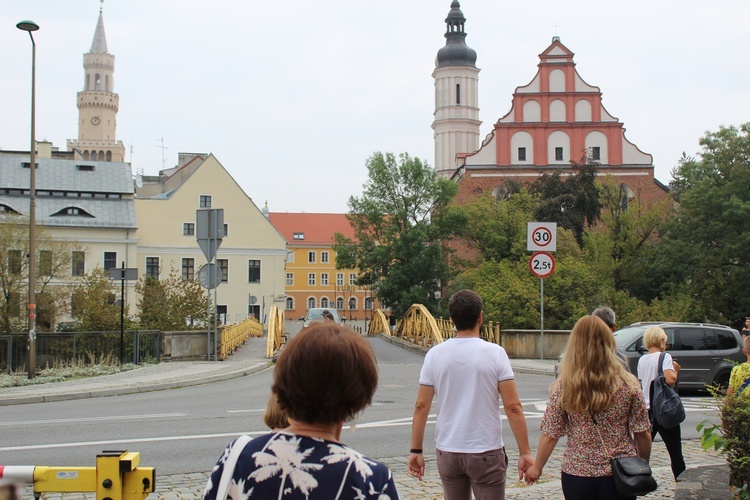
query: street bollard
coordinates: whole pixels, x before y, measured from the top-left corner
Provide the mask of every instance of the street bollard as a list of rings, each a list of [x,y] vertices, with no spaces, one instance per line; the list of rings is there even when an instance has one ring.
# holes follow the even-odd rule
[[[95,492],[97,500],[133,500],[144,499],[155,489],[155,469],[151,467],[138,467],[140,460],[140,453],[123,451],[104,451],[96,458],[96,467],[59,467],[37,466],[0,466],[0,478],[19,483],[33,484],[35,498],[39,498],[41,493],[86,492]]]

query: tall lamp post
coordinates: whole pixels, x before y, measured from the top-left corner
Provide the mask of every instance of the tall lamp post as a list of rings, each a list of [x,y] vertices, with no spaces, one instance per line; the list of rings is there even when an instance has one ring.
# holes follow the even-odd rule
[[[28,32],[32,45],[31,101],[31,130],[30,153],[30,195],[29,218],[29,268],[28,291],[28,328],[29,342],[28,347],[29,351],[28,360],[28,378],[32,379],[35,375],[36,306],[35,299],[36,265],[36,242],[35,238],[36,228],[35,214],[36,210],[35,181],[36,160],[35,154],[35,43],[32,32],[37,31],[40,27],[32,21],[24,20],[16,24],[17,29]]]

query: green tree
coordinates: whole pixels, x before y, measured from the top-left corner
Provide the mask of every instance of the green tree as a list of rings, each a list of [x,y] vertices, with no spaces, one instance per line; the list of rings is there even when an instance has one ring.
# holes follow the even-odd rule
[[[573,162],[571,167],[574,173],[568,177],[566,181],[562,180],[560,171],[540,176],[531,186],[529,191],[540,199],[534,215],[537,221],[556,222],[558,226],[572,231],[579,245],[583,246],[583,238],[585,230],[597,222],[600,215],[601,207],[596,179],[598,163],[591,161],[587,157],[578,162]]]
[[[205,324],[207,316],[207,303],[206,294],[197,280],[183,280],[173,265],[167,278],[157,279],[150,277],[141,277],[136,285],[136,292],[139,296],[138,303],[138,321],[140,328],[149,330],[180,331],[196,327],[196,323]]]
[[[463,211],[463,216],[466,220],[461,236],[470,248],[476,249],[484,260],[500,261],[504,259],[516,260],[527,254],[526,249],[526,242],[527,222],[532,220],[535,206],[535,201],[526,190],[522,190],[506,199],[497,200],[487,192],[456,209]]]
[[[336,268],[359,268],[359,284],[371,286],[381,302],[393,308],[397,315],[401,315],[414,303],[421,303],[434,313],[439,303],[434,293],[451,277],[445,258],[447,250],[444,241],[455,233],[460,224],[460,212],[445,209],[459,189],[454,182],[436,176],[432,168],[418,158],[402,153],[397,158],[391,153],[374,153],[367,161],[368,178],[360,197],[350,196],[348,219],[354,229],[354,240],[337,233],[334,248],[337,254]]]
[[[27,324],[25,311],[28,297],[29,247],[28,219],[19,215],[0,212],[0,332],[6,333],[24,330]],[[63,302],[67,300],[69,289],[67,285],[71,277],[72,250],[80,250],[79,244],[53,240],[44,229],[38,226],[36,236],[37,264],[36,295],[37,299],[37,331],[49,331],[55,329],[58,311]]]
[[[115,331],[120,329],[121,317],[121,307],[115,302],[120,295],[114,282],[109,279],[108,271],[98,267],[84,276],[83,281],[73,288],[72,301],[72,316],[79,324],[75,327],[79,331]],[[130,328],[130,320],[126,308],[124,323],[126,329]]]
[[[709,320],[721,323],[737,323],[750,312],[750,293],[746,284],[750,281],[750,167],[750,122],[737,127],[720,127],[718,131],[708,133],[699,141],[703,151],[695,158],[683,156],[673,173],[675,205],[674,214],[659,245],[660,251],[654,267],[670,291],[692,294],[698,306],[689,320]]]

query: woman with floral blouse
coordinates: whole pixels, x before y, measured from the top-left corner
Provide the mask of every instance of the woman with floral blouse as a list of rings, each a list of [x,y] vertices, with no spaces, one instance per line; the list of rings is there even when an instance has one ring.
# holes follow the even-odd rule
[[[599,317],[585,316],[574,325],[560,368],[560,375],[552,387],[552,392],[542,421],[540,438],[535,463],[526,473],[526,483],[533,484],[541,476],[542,470],[560,437],[567,435],[567,446],[561,463],[562,475],[561,481],[564,497],[569,500],[607,500],[632,498],[620,496],[616,489],[610,464],[610,459],[637,455],[648,461],[651,449],[650,424],[640,384],[615,353],[616,346],[611,331]]]
[[[369,342],[348,328],[332,322],[317,322],[304,329],[287,344],[276,364],[272,389],[282,410],[287,413],[289,425],[285,429],[258,436],[245,446],[236,464],[226,497],[235,500],[251,498],[325,500],[339,499],[378,500],[399,499],[391,472],[385,465],[365,457],[339,441],[344,423],[370,404],[377,385],[377,363]],[[213,470],[206,487],[203,499],[215,500],[225,464],[235,441],[223,453]]]

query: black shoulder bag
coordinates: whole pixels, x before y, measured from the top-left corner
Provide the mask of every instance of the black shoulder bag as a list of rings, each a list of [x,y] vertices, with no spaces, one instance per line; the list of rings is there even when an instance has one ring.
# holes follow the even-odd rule
[[[643,496],[657,489],[657,484],[655,479],[653,478],[651,468],[646,460],[638,456],[633,457],[611,458],[610,461],[614,480],[618,493],[623,496]],[[601,441],[603,449],[607,449],[592,412],[591,417]]]

